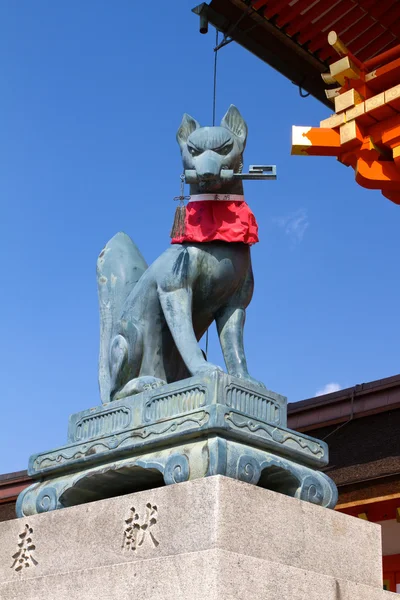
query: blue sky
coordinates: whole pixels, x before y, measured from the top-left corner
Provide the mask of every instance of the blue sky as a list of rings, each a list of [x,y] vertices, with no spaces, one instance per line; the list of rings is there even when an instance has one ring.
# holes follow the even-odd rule
[[[1,294],[0,362],[3,417],[0,439],[0,473],[26,468],[29,454],[65,444],[68,415],[99,404],[97,365],[99,328],[95,268],[97,256],[108,239],[121,229],[130,235],[150,263],[167,247],[175,206],[172,198],[179,192],[180,157],[175,135],[184,111],[205,125],[211,124],[214,29],[206,36],[199,35],[197,18],[190,12],[195,1],[141,3],[130,0],[72,0],[66,3],[43,0],[21,4],[7,0],[0,6],[1,95],[0,176],[1,212],[0,228],[3,260]],[[330,158],[290,157],[291,125],[317,125],[330,111],[312,98],[303,99],[294,85],[236,44],[230,44],[219,53],[217,116],[220,120],[231,102],[239,107],[250,128],[244,164],[277,164],[277,182],[247,182],[244,193],[259,222],[260,242],[252,251],[256,285],[246,324],[247,357],[251,374],[293,401],[311,397],[330,383],[345,387],[399,373],[398,265],[400,208],[376,193],[356,186],[353,171]],[[214,327],[210,334],[210,361],[223,364]]]

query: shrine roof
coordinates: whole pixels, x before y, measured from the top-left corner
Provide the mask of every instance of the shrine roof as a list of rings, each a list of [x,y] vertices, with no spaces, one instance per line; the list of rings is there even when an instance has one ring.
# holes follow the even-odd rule
[[[392,0],[232,0],[213,0],[205,8],[210,23],[291,80],[295,84],[328,106],[332,106],[325,96],[325,85],[321,78],[320,74],[327,71],[330,63],[338,59],[333,47],[328,44],[327,38],[329,31],[334,30],[353,55],[364,62],[393,47],[400,44],[400,3]]]
[[[0,475],[0,504],[15,501],[19,493],[29,485],[32,481],[30,477],[28,476],[27,471],[19,471]],[[0,521],[2,520],[0,517]]]
[[[339,505],[367,500],[373,498],[400,497],[400,459],[398,437],[400,421],[400,374],[390,377],[362,384],[288,405],[288,426],[293,429],[305,432],[319,439],[326,440],[330,450],[330,462],[325,471],[334,480],[340,491]]]
[[[308,431],[339,424],[348,421],[350,417],[355,419],[400,408],[400,374],[390,377],[366,383],[358,384],[350,388],[293,403],[288,403],[288,417],[289,427],[301,431]]]

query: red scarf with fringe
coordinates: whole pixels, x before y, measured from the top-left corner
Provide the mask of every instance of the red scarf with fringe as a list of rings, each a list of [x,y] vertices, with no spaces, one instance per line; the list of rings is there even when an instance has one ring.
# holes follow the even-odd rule
[[[188,242],[209,242],[217,240],[229,242],[239,242],[252,245],[258,242],[258,226],[254,215],[242,195],[228,194],[200,194],[191,196],[190,200],[186,207],[183,231],[173,237],[170,243],[174,244]]]

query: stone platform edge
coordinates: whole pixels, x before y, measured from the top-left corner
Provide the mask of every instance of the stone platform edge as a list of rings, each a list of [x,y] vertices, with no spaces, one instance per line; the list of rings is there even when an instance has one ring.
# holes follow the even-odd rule
[[[75,597],[81,600],[132,600],[133,596],[145,600],[225,600],[294,600],[395,600],[397,594],[363,584],[334,578],[311,571],[224,550],[215,549],[145,560],[75,571],[72,578],[70,571],[28,579],[0,582],[0,600],[70,600]]]
[[[0,582],[15,583],[70,572],[126,565],[144,560],[158,560],[217,549],[332,578],[382,589],[380,527],[316,505],[222,476],[215,476],[145,491],[0,523]]]

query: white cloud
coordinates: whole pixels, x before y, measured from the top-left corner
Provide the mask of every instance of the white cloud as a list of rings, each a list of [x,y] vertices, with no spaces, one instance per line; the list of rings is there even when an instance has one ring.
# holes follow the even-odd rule
[[[289,236],[292,241],[299,243],[303,240],[304,235],[309,225],[308,215],[306,209],[302,208],[286,216],[274,218],[273,222],[284,230],[285,234]]]
[[[333,382],[331,382],[327,384],[322,388],[316,392],[315,397],[331,393],[336,392],[342,389],[342,387],[339,383]]]

